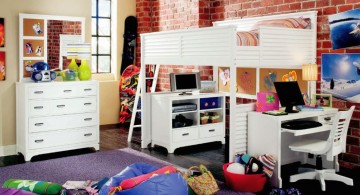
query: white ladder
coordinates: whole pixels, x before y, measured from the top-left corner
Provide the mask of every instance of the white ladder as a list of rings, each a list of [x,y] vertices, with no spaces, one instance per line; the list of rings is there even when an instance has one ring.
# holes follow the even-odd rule
[[[141,112],[142,114],[142,103],[140,109],[137,108],[139,100],[139,98],[141,95],[141,87],[142,83],[141,82],[142,74],[141,72],[143,71],[140,71],[135,98],[133,106],[132,115],[130,123],[128,138],[127,142],[131,142],[133,131],[134,128],[139,128],[143,125],[140,124],[136,125],[135,124],[136,113]],[[151,70],[154,70],[154,65],[155,67],[154,77],[146,77],[145,81],[146,80],[152,80],[152,84],[150,90],[150,92],[154,92],[156,88],[156,85],[160,67],[161,66],[157,64],[153,65],[148,65],[151,66]]]

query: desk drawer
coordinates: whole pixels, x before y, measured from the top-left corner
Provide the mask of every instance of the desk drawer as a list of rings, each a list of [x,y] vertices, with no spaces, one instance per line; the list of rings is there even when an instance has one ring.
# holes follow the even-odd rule
[[[218,136],[224,134],[223,123],[220,123],[216,124],[212,124],[204,125],[199,128],[199,132],[200,138],[204,138]]]
[[[327,124],[331,125],[333,122],[335,115],[336,114],[330,114],[326,115],[322,115],[318,117],[318,120],[320,123]]]
[[[85,142],[92,142],[97,140],[98,138],[98,129],[95,125],[94,127],[89,127],[85,129],[74,129],[61,131],[57,131],[40,133],[31,133],[29,136],[29,149],[38,149],[50,147],[72,144],[79,144]]]
[[[173,142],[179,142],[191,140],[198,139],[198,128],[196,127],[188,127],[190,128],[180,129],[173,130]]]
[[[56,100],[34,101],[30,101],[29,105],[29,110],[30,116],[43,116],[54,115],[71,114],[89,112],[95,112],[97,108],[96,103],[96,97],[90,97],[88,98],[84,98],[64,99]]]
[[[41,132],[57,130],[65,129],[69,129],[82,127],[93,126],[97,124],[98,124],[98,118],[97,113],[83,113],[85,114],[64,115],[56,116],[40,117],[30,118],[29,121],[29,132]]]
[[[54,88],[48,87],[29,87],[28,90],[28,95],[29,99],[38,99],[49,98],[56,97],[56,93]]]

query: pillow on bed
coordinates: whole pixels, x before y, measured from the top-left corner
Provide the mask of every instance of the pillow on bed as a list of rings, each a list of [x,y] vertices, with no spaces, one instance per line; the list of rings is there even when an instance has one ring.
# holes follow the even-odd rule
[[[305,19],[301,17],[299,18],[288,18],[280,19],[268,20],[260,21],[256,22],[252,29],[255,30],[259,29],[259,26],[269,26],[275,27],[294,28],[299,28],[304,29],[309,27],[310,25],[310,21],[309,19]]]
[[[242,46],[257,46],[258,44],[258,32],[256,31],[246,31],[248,32],[243,31],[239,31],[238,33],[237,31],[237,45]]]

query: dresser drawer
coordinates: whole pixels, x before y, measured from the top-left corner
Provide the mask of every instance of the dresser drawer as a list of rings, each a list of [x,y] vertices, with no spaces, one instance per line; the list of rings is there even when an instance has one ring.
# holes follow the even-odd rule
[[[216,124],[210,124],[204,125],[199,128],[199,132],[200,138],[205,138],[210,137],[219,136],[224,134],[223,123],[218,123]]]
[[[56,97],[57,94],[56,93],[54,88],[48,87],[29,87],[28,90],[28,95],[29,99],[38,99],[51,98]]]
[[[179,142],[191,140],[198,139],[198,127],[188,127],[190,128],[180,129],[173,130],[173,142]]]
[[[29,132],[41,132],[57,130],[74,128],[92,126],[98,124],[98,114],[96,113],[86,113],[82,114],[66,115],[55,116],[41,117],[37,117],[29,118]]]
[[[38,133],[31,133],[29,136],[29,149],[39,149],[58,146],[73,144],[79,144],[85,142],[93,142],[98,140],[98,128],[96,127],[87,127],[89,128],[79,129],[74,129],[61,131],[57,131]]]
[[[38,87],[29,87],[28,90],[28,95],[29,99],[44,99],[57,98],[55,99],[62,98],[70,98],[88,96],[95,96],[97,93],[97,87],[96,85],[86,84],[81,84],[77,82],[70,84],[72,82],[67,82],[69,83],[54,86]]]
[[[53,115],[72,114],[88,112],[94,112],[97,110],[96,101],[96,97],[89,97],[87,98],[82,98],[66,99],[54,100],[34,101],[30,101],[29,105],[29,112],[30,116],[44,116]]]

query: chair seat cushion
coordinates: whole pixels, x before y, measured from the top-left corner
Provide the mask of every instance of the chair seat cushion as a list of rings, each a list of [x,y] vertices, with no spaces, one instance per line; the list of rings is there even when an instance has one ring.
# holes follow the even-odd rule
[[[304,140],[297,142],[294,143],[289,146],[290,149],[294,151],[311,153],[314,154],[318,154],[318,152],[320,152],[326,147],[327,141],[323,140],[315,139],[307,139],[309,140]]]

